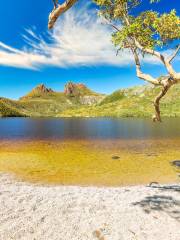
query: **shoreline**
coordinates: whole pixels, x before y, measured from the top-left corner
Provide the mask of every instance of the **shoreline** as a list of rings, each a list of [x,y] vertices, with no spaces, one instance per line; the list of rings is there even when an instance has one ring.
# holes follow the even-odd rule
[[[11,239],[15,240],[26,239],[26,240],[33,239],[44,240],[49,239],[53,240],[57,239],[68,240],[134,240],[179,240],[180,218],[180,184],[169,184],[157,185],[150,187],[141,185],[135,186],[109,187],[98,187],[90,186],[90,187],[46,185],[34,184],[20,181],[16,179],[8,174],[0,174],[0,239],[7,240]]]

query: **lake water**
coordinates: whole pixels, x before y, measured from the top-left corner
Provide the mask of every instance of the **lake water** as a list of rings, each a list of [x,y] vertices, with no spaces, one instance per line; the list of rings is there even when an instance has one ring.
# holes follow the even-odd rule
[[[29,118],[8,118],[4,119],[0,119],[0,139],[39,139],[43,140],[50,139],[114,139],[147,139],[154,138],[152,139],[161,138],[176,138],[180,137],[180,119],[176,118],[170,119],[164,119],[164,123],[154,123],[149,119],[122,119],[100,118],[85,119],[71,118],[60,119],[42,118],[33,119]]]
[[[179,181],[177,169],[172,166],[171,162],[180,159],[180,119],[164,119],[164,123],[154,123],[149,119],[122,119],[102,118],[82,119],[74,118],[61,119],[41,118],[37,119],[25,118],[9,118],[5,119],[0,119],[0,172],[16,174],[15,176],[26,181],[53,184],[113,186],[125,185],[144,184],[152,182],[169,183]]]

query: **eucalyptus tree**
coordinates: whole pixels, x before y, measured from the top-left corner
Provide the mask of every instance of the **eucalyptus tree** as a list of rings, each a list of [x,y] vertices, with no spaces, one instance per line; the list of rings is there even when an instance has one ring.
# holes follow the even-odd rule
[[[53,28],[59,16],[61,15],[73,6],[78,0],[65,0],[64,3],[60,4],[59,5],[58,0],[52,0],[53,2],[54,7],[52,12],[50,13],[49,17],[48,28],[51,29]]]
[[[153,121],[161,121],[160,108],[160,101],[166,94],[171,87],[172,86],[180,82],[180,73],[175,70],[172,64],[172,62],[178,54],[180,50],[180,19],[175,10],[172,10],[168,13],[161,14],[158,12],[151,10],[146,10],[137,14],[138,7],[142,4],[142,0],[93,0],[99,7],[99,15],[105,19],[107,23],[115,30],[112,33],[112,40],[118,50],[128,49],[132,54],[135,64],[137,77],[156,86],[160,86],[160,91],[154,100],[155,114],[153,117]],[[167,75],[155,78],[150,74],[143,72],[142,67],[143,57],[147,55],[153,56],[160,62],[167,72]],[[58,17],[74,5],[78,0],[66,0],[63,4],[59,5],[56,0],[54,0],[54,9],[49,18],[49,28],[53,27]],[[151,3],[160,1],[158,0],[150,0]],[[171,54],[167,56],[166,52],[171,52]]]

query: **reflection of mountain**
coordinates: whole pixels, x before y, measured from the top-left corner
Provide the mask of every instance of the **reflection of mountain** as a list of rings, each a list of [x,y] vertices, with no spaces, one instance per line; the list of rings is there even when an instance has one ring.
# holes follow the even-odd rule
[[[113,117],[151,117],[154,111],[152,103],[159,90],[158,88],[154,88],[150,86],[141,86],[119,90],[107,96],[93,92],[83,84],[76,84],[69,82],[65,87],[64,92],[56,92],[42,84],[38,86],[25,96],[21,97],[19,101],[15,101],[3,98],[0,98],[0,116],[19,116],[42,117]],[[163,100],[161,105],[162,115],[167,116],[180,116],[180,86],[174,86]]]

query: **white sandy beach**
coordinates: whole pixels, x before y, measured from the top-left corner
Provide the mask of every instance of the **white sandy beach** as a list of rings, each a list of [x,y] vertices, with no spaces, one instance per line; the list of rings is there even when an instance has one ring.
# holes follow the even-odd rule
[[[17,181],[12,177],[6,174],[0,174],[0,240],[18,240],[22,239],[27,240],[106,240],[180,240],[180,185],[169,185],[150,187],[144,186],[109,188],[58,186],[43,186],[30,184]]]

